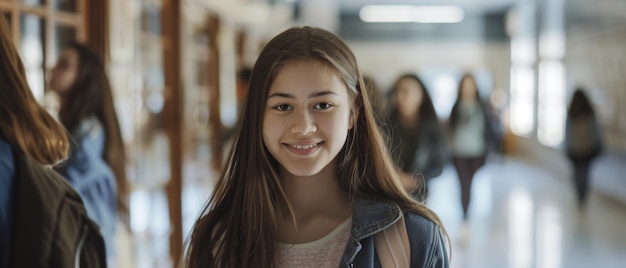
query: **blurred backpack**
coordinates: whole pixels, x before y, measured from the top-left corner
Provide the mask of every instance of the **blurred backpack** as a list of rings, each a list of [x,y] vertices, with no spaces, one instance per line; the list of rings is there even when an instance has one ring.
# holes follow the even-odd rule
[[[106,259],[104,242],[97,225],[90,220],[80,197],[70,184],[52,170],[42,166],[18,152],[14,152],[16,172],[15,212],[12,247],[12,267],[95,267],[106,267]]]

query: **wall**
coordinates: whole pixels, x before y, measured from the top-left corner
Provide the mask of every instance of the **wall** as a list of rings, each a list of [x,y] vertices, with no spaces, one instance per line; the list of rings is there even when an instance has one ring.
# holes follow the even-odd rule
[[[357,42],[353,41],[348,44],[355,54],[363,73],[371,75],[383,90],[388,90],[396,78],[402,73],[419,70],[426,71],[434,69],[455,70],[459,72],[480,70],[487,71],[491,74],[492,81],[489,81],[494,90],[504,90],[508,93],[510,72],[510,44],[505,42],[462,41],[450,42]]]

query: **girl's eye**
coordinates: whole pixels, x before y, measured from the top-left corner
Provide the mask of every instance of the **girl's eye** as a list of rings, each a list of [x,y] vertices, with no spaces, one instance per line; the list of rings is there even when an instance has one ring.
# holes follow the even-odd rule
[[[315,109],[325,110],[331,108],[333,105],[329,103],[320,103],[314,106]]]
[[[285,111],[292,110],[292,107],[290,105],[286,104],[279,104],[281,105],[274,106],[274,110],[275,109],[279,111]]]

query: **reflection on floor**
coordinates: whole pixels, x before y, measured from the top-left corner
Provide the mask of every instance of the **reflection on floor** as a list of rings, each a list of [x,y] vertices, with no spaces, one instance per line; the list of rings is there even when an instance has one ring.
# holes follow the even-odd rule
[[[544,163],[522,157],[508,157],[490,162],[477,173],[474,181],[468,222],[463,225],[458,180],[453,166],[448,166],[440,177],[431,181],[427,205],[439,215],[445,226],[452,242],[452,267],[512,267],[517,268],[536,267],[541,268],[564,267],[625,267],[626,259],[626,203],[620,203],[593,188],[587,206],[580,211],[576,202],[573,183],[571,182],[566,160],[553,159]],[[602,171],[593,170],[592,181]],[[609,174],[616,177],[620,174]]]

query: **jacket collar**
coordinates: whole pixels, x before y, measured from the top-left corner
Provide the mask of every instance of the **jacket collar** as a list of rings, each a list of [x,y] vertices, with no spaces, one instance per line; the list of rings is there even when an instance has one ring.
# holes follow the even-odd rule
[[[401,210],[399,206],[393,202],[371,199],[361,198],[357,198],[353,206],[352,223],[353,225],[351,234],[353,238],[360,240],[365,237],[370,236],[386,228],[396,222],[401,216]]]
[[[363,239],[367,237],[372,236],[378,232],[385,229],[393,224],[402,217],[402,210],[398,205],[392,202],[366,198],[358,197],[353,204],[352,215],[352,221],[351,236],[341,261],[342,264],[352,263],[358,252],[362,246],[360,242]]]

